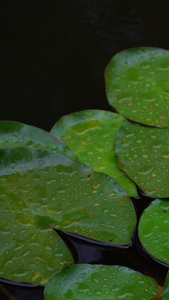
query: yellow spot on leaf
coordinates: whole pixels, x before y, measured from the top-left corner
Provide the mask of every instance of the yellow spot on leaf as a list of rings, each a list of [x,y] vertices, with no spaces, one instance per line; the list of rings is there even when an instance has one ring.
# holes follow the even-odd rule
[[[38,272],[36,273],[32,276],[31,281],[35,281],[40,275],[40,273]]]
[[[28,176],[26,176],[24,180],[26,182],[28,180]]]
[[[65,224],[69,224],[70,222],[70,220],[65,220],[64,222]]]
[[[48,278],[41,279],[40,284],[44,284],[48,281],[50,277],[46,277]]]

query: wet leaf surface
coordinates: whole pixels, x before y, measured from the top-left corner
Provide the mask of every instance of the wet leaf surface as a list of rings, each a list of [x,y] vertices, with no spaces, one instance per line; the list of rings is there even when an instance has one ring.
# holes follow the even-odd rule
[[[167,200],[163,200],[155,199],[143,213],[140,220],[139,225],[139,237],[141,242],[143,246],[146,250],[147,251],[157,259],[162,262],[169,265],[169,241],[168,237],[169,227],[169,201]]]
[[[126,173],[149,197],[158,198],[165,198],[169,197],[169,129],[165,129],[148,127],[142,126],[125,120],[123,123],[117,136],[116,145],[116,153],[118,157],[119,165],[120,169]]]
[[[119,170],[118,163],[115,153],[115,141],[117,133],[124,119],[118,114],[107,111],[97,110],[85,110],[68,115],[61,118],[54,126],[51,131],[51,133],[60,139],[76,154],[80,161],[87,164],[97,171],[107,174],[115,179],[120,183],[130,196],[137,196],[137,193],[135,185],[128,177]]]
[[[0,149],[14,147],[22,147],[20,146],[26,147],[39,148],[48,150],[56,152],[66,156],[73,160],[77,159],[73,152],[69,150],[65,144],[54,136],[46,131],[36,127],[17,122],[13,121],[0,121]]]
[[[42,284],[55,272],[61,269],[66,265],[72,262],[69,252],[61,240],[52,229],[54,227],[86,236],[87,237],[105,242],[109,242],[117,244],[126,244],[130,243],[132,234],[136,223],[136,216],[132,202],[122,187],[112,178],[104,174],[98,173],[86,165],[71,160],[64,156],[46,150],[34,149],[23,147],[17,148],[0,149],[0,209],[1,213],[0,226],[0,262],[1,266],[0,277],[22,282],[28,282],[36,284]]]
[[[144,124],[161,127],[169,126],[169,84],[168,80],[169,76],[169,51],[158,48],[143,47],[139,48],[134,48],[123,51],[115,55],[109,63],[105,72],[106,87],[109,103],[122,115],[131,120]]]
[[[125,299],[146,300],[150,299],[158,293],[158,287],[155,281],[152,279],[125,267],[118,266],[90,265],[84,264],[82,265],[77,265],[71,266],[56,274],[47,282],[45,289],[45,300],[53,300],[60,299],[64,300],[69,299],[95,300],[110,299],[114,300],[119,299]]]

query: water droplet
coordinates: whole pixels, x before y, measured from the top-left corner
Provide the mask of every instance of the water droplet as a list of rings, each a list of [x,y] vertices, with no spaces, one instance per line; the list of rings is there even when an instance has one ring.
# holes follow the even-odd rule
[[[95,290],[94,293],[95,295],[100,296],[104,293],[99,289],[97,290]]]
[[[31,251],[30,250],[26,251],[24,254],[23,252],[23,257],[27,256]]]
[[[79,283],[78,287],[78,291],[82,293],[87,293],[85,292],[89,291],[89,286],[88,285],[83,283]]]
[[[114,229],[114,226],[110,224],[100,223],[100,227],[101,226],[109,228]]]
[[[116,292],[120,290],[120,286],[116,285],[115,285],[110,289],[112,292]]]
[[[85,152],[90,155],[93,155],[93,153],[94,152],[90,151]]]
[[[154,172],[153,174],[152,172],[151,177],[156,177],[157,176]]]
[[[104,213],[108,213],[109,211],[109,209],[103,209],[102,212]]]
[[[100,281],[100,274],[98,273],[93,273],[92,276],[91,276],[93,281],[98,284]]]
[[[165,158],[169,158],[169,154],[163,154],[162,157]]]

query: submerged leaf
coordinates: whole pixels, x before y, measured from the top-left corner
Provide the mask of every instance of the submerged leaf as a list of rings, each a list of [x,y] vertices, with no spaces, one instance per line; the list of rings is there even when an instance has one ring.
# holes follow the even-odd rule
[[[53,135],[39,128],[21,123],[13,121],[0,121],[0,149],[14,147],[26,147],[39,148],[48,150],[56,152],[66,156],[73,160],[77,160],[77,159],[73,152],[67,148],[67,146]]]
[[[118,157],[119,166],[148,196],[156,198],[165,198],[169,197],[169,133],[169,129],[163,129],[157,128],[147,127],[132,123],[126,120],[123,123],[117,136],[116,145],[116,153]]]
[[[72,262],[70,255],[60,238],[56,236],[52,229],[54,227],[75,233],[83,235],[90,238],[102,241],[107,243],[111,240],[113,244],[126,244],[130,243],[132,234],[136,223],[136,217],[133,205],[123,188],[113,179],[103,174],[97,173],[89,167],[78,162],[74,162],[66,157],[50,151],[20,147],[21,148],[14,148],[0,149],[0,210],[1,214],[0,223],[0,277],[17,281],[28,282],[38,284],[42,284],[55,272],[62,269],[66,265]]]
[[[104,173],[112,177],[120,183],[130,196],[137,196],[137,191],[134,183],[124,174],[119,170],[117,159],[115,153],[115,145],[114,145],[117,133],[123,121],[123,117],[117,114],[108,111],[96,110],[85,110],[68,115],[61,118],[55,125],[50,132],[60,139],[76,154],[80,161],[87,164],[92,167],[96,171]]]
[[[156,199],[149,206],[143,213],[140,220],[139,227],[139,237],[142,244],[145,249],[158,260],[163,262],[169,265],[169,240],[168,236],[169,230],[169,201]]]
[[[52,276],[46,285],[44,294],[45,296],[45,300],[64,300],[68,299],[75,300],[79,299],[84,300],[103,300],[110,299],[114,300],[119,299],[124,299],[131,300],[129,299],[140,300],[148,300],[155,296],[158,292],[158,287],[155,281],[151,278],[143,275],[128,268],[119,266],[91,265],[84,264],[82,265],[77,265],[71,266],[56,274]]]
[[[164,127],[169,126],[169,84],[168,80],[169,76],[169,51],[163,49],[146,47],[139,48],[134,48],[123,51],[115,55],[109,63],[105,72],[106,88],[109,102],[117,111],[129,119],[140,123],[153,126]]]

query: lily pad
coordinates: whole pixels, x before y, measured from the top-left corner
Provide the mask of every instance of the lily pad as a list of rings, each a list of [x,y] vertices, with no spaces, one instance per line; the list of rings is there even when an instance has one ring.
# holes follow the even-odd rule
[[[94,239],[106,242],[121,244],[126,244],[130,243],[132,234],[136,223],[136,217],[133,205],[123,188],[112,178],[96,172],[88,166],[77,162],[73,162],[69,158],[50,151],[23,147],[0,149],[0,210],[1,214],[0,223],[0,277],[15,281],[19,281],[40,284],[44,283],[53,273],[60,270],[66,265],[72,262],[70,255],[63,243],[53,230],[54,227],[82,235]]]
[[[21,123],[13,121],[0,121],[0,149],[12,147],[22,147],[20,146],[26,147],[39,148],[48,150],[56,152],[64,155],[68,157],[73,160],[77,160],[77,158],[73,152],[67,148],[67,146],[53,135],[39,128]]]
[[[169,234],[168,236],[169,230],[169,201],[157,199],[153,201],[143,213],[140,220],[139,227],[139,237],[142,244],[145,249],[153,256],[158,260],[163,262],[164,263],[169,265]]]
[[[118,157],[119,166],[148,196],[156,198],[165,198],[169,197],[169,129],[165,129],[148,127],[142,126],[125,120],[123,123],[117,136],[116,145],[116,153]]]
[[[169,76],[169,51],[159,48],[142,47],[125,50],[115,55],[111,60],[106,69],[105,73],[106,89],[109,102],[117,111],[127,118],[134,121],[144,124],[161,127],[169,126],[169,84],[168,80]]]
[[[151,278],[143,275],[128,268],[120,266],[91,265],[90,265],[85,264],[81,265],[74,265],[67,268],[60,272],[53,275],[47,283],[45,287],[45,300],[64,300],[68,299],[75,300],[79,299],[84,300],[103,300],[110,299],[114,300],[119,299],[124,299],[147,300],[152,299],[158,292],[158,287],[155,281]]]
[[[123,117],[118,114],[113,113],[108,111],[96,110],[86,110],[84,111],[76,112],[66,116],[62,117],[54,126],[51,131],[51,133],[63,141],[77,156],[80,161],[91,166],[95,170],[106,174],[112,177],[120,183],[130,196],[138,196],[135,184],[124,174],[119,170],[118,163],[115,153],[115,145],[114,145],[117,133],[123,121]]]
[[[168,272],[165,282],[162,294],[162,300],[169,300],[169,272]]]

